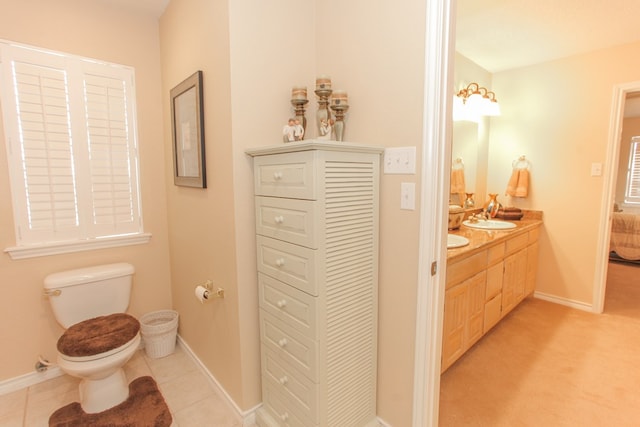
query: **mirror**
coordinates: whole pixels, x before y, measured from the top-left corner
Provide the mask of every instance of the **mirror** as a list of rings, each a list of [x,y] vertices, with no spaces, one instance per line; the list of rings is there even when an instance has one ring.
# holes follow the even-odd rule
[[[488,154],[489,119],[485,116],[478,123],[469,121],[453,121],[452,144],[452,164],[456,163],[457,159],[461,159],[464,166],[465,188],[465,193],[474,193],[475,208],[482,207],[486,200],[487,195],[486,190]],[[469,83],[474,82],[486,87],[491,87],[491,74],[459,53],[455,54],[454,84],[454,92],[457,93],[461,89],[467,87]],[[450,194],[451,203],[464,206],[464,201],[456,194]]]
[[[465,193],[474,193],[475,207],[482,203],[484,196],[478,193],[478,178],[477,174],[478,166],[478,155],[477,151],[478,143],[478,124],[467,121],[459,121],[453,123],[452,163],[452,168],[462,167],[464,172],[465,188]],[[451,203],[464,207],[465,199],[453,191],[450,195]],[[454,186],[452,185],[452,191]]]

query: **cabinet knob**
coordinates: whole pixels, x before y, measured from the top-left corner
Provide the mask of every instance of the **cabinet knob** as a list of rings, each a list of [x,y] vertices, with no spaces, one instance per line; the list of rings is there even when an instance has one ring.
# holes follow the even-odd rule
[[[282,347],[286,346],[288,342],[286,338],[283,338],[279,340],[278,343],[279,346]]]
[[[288,378],[286,375],[284,376],[279,379],[279,382],[283,385],[284,385],[288,382]]]
[[[280,224],[282,224],[284,221],[284,217],[280,215],[281,216],[276,216],[274,219],[275,223]]]
[[[284,258],[280,258],[276,260],[276,264],[279,268],[280,267],[284,266],[285,262]]]
[[[280,417],[282,421],[287,421],[289,417],[288,413],[286,412],[282,414],[281,413]]]
[[[277,301],[277,305],[279,308],[283,308],[287,305],[287,301],[284,299]]]
[[[276,172],[274,172],[274,180],[281,180],[283,176],[282,172],[278,171]]]

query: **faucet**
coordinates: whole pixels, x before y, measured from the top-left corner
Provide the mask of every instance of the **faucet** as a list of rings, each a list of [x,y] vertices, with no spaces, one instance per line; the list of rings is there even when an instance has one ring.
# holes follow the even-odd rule
[[[490,215],[486,210],[482,210],[484,211],[471,215],[468,220],[472,223],[476,223],[480,220],[484,220],[485,221],[490,219]]]

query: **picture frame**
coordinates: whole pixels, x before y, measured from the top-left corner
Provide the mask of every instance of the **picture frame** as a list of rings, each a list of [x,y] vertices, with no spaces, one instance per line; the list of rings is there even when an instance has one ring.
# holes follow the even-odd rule
[[[203,73],[199,70],[170,90],[171,104],[171,116],[174,180],[174,185],[190,187],[206,188],[205,140],[204,135],[203,90]]]

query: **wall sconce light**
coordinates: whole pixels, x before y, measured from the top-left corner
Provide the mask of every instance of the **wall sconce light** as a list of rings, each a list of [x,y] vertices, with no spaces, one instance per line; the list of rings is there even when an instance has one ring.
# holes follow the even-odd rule
[[[484,87],[480,87],[478,83],[472,82],[465,88],[460,90],[454,97],[453,112],[453,121],[468,120],[478,122],[482,116],[500,116],[500,107],[493,92]]]

